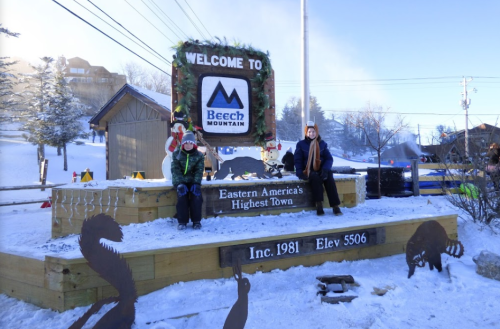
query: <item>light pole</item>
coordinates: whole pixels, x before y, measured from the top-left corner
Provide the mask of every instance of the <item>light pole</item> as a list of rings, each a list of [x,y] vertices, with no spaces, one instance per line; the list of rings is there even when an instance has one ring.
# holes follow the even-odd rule
[[[302,120],[302,134],[305,130],[306,125],[309,118],[309,102],[310,98],[309,91],[309,66],[308,43],[308,21],[307,4],[307,0],[301,0],[302,18],[301,23],[302,21],[302,114],[301,112]]]

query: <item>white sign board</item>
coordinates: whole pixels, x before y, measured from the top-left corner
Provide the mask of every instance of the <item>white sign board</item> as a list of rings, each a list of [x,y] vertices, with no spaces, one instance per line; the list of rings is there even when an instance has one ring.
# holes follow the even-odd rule
[[[212,134],[246,134],[250,132],[251,124],[251,87],[250,82],[247,78],[241,77],[228,77],[208,74],[202,75],[199,79],[199,102],[201,118],[204,132]]]

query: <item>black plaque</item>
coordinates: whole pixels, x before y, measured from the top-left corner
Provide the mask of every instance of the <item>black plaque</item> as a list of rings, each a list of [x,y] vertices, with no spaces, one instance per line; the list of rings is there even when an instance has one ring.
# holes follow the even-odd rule
[[[304,256],[323,253],[334,252],[376,245],[385,243],[385,227],[371,228],[342,232],[278,240],[237,245],[224,247],[220,247],[220,268],[233,266],[233,259],[237,259],[243,264],[249,264],[281,259]]]

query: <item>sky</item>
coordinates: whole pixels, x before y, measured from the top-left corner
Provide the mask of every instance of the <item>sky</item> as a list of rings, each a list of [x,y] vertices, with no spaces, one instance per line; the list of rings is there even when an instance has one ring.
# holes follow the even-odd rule
[[[460,104],[464,87],[460,84],[464,78],[474,78],[466,85],[471,102],[468,112],[468,128],[474,127],[482,123],[497,124],[500,108],[497,97],[500,93],[500,19],[500,2],[492,0],[478,2],[459,0],[404,2],[395,0],[379,1],[319,1],[308,1],[310,94],[316,98],[328,117],[365,108],[370,104],[406,118],[410,131],[416,134],[420,130],[422,144],[426,144],[430,134],[438,124],[458,129],[465,129],[465,112]],[[276,107],[279,113],[290,99],[301,96],[301,2],[297,0],[250,1],[234,0],[93,0],[62,0],[58,2],[164,71],[171,72],[171,66],[163,59],[172,60],[172,45],[189,37],[201,40],[215,37],[226,38],[230,44],[237,41],[269,52],[276,79]],[[121,73],[124,64],[131,61],[147,67],[151,66],[68,12],[52,0],[0,0],[0,23],[9,30],[21,33],[19,38],[0,37],[0,55],[23,57],[34,63],[38,57],[47,56],[81,57],[89,61],[91,65],[101,65],[113,72]],[[156,57],[141,48],[88,11],[95,13],[115,27],[119,28],[92,4],[98,7],[138,37],[163,57]]]

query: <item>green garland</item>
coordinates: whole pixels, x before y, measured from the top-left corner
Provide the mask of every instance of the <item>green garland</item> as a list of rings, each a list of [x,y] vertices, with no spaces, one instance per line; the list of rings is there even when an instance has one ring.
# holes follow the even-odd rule
[[[269,106],[269,99],[264,87],[266,80],[272,75],[272,69],[269,57],[269,52],[265,53],[243,44],[236,43],[232,46],[229,46],[226,39],[222,40],[216,37],[218,43],[210,41],[198,42],[200,41],[191,39],[185,42],[181,42],[172,48],[176,51],[176,55],[173,64],[183,75],[183,79],[174,86],[176,92],[184,95],[175,109],[176,112],[182,112],[188,118],[190,118],[190,109],[195,96],[196,89],[194,76],[191,71],[192,64],[187,61],[186,52],[201,51],[205,54],[209,48],[220,56],[228,55],[233,56],[239,56],[248,59],[248,55],[261,57],[262,67],[251,81],[255,87],[251,89],[257,95],[257,104],[254,104],[254,111],[256,116],[255,131],[254,136],[255,145],[261,146],[265,146],[265,135],[267,131],[265,120],[265,111]]]

